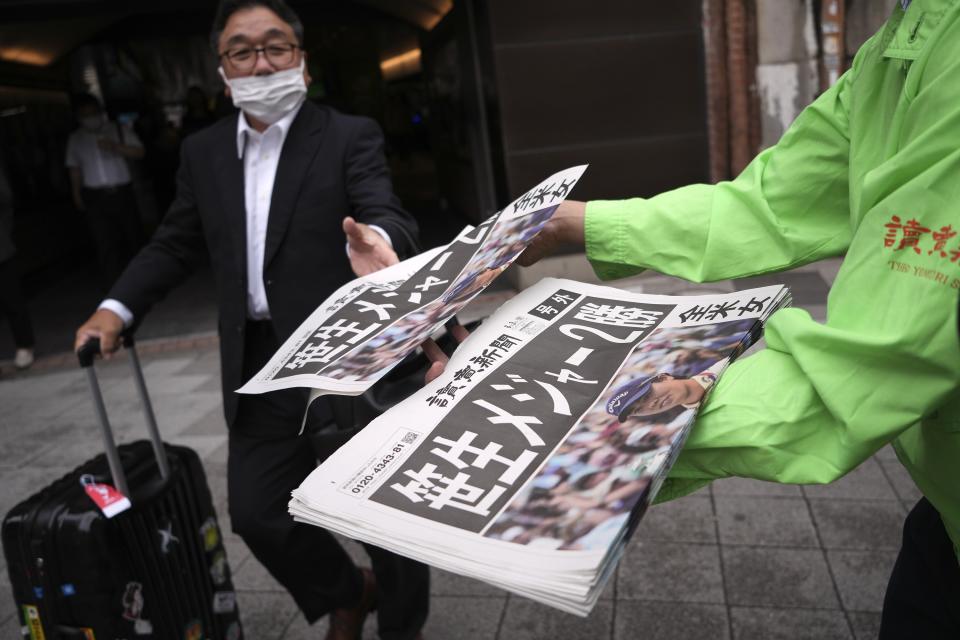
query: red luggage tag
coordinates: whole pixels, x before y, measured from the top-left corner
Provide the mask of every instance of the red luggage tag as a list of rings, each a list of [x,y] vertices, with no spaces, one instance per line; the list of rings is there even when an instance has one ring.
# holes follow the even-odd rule
[[[87,474],[80,476],[80,482],[87,494],[94,502],[107,518],[111,518],[116,515],[130,508],[131,504],[130,500],[110,485],[96,482],[94,476]]]

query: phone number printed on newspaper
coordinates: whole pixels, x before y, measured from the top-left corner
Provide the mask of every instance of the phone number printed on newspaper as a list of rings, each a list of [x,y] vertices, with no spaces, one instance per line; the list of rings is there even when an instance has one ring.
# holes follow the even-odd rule
[[[410,448],[420,435],[416,432],[408,431],[398,440],[394,446],[387,448],[386,452],[381,451],[365,469],[365,475],[354,477],[348,484],[350,493],[358,496],[371,486],[381,473],[387,469],[397,460],[401,458],[403,453]]]

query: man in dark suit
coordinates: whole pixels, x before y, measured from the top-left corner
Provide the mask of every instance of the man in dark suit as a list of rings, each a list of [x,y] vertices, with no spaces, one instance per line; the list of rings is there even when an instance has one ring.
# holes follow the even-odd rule
[[[239,396],[233,391],[261,368],[286,337],[336,288],[355,276],[374,272],[415,251],[416,225],[393,194],[378,125],[365,118],[347,116],[304,100],[309,77],[305,69],[301,22],[281,0],[235,0],[221,2],[213,35],[228,93],[241,111],[185,140],[174,201],[151,242],[133,259],[94,315],[77,332],[76,347],[97,336],[106,354],[117,348],[117,337],[208,258],[216,279],[225,417],[229,428],[228,490],[231,524],[261,562],[287,588],[310,623],[331,611],[329,638],[357,639],[367,612],[377,605],[381,638],[401,640],[417,637],[427,615],[429,589],[427,567],[369,546],[374,572],[358,570],[334,538],[323,529],[294,522],[285,509],[291,492],[316,466],[316,457],[307,438],[297,437],[306,397],[304,390],[286,390],[255,396]],[[332,414],[325,401],[311,412],[311,420],[330,422]]]

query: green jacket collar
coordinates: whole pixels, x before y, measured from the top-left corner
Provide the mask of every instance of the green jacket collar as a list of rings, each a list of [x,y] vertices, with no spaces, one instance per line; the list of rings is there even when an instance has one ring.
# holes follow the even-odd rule
[[[893,14],[885,27],[884,40],[884,57],[913,61],[917,58],[944,15],[959,0],[912,0],[904,11],[902,3],[898,2]]]

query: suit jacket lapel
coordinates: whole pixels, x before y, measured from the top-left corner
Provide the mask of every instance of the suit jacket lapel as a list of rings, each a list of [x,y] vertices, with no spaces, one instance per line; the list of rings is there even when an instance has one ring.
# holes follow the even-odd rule
[[[246,218],[244,169],[243,160],[238,157],[236,137],[236,120],[232,119],[233,126],[225,129],[229,132],[226,140],[216,145],[216,168],[217,184],[221,196],[226,230],[230,237],[234,257],[238,271],[246,284]]]
[[[285,236],[297,202],[302,184],[319,149],[319,138],[322,133],[325,122],[324,113],[309,102],[304,102],[291,127],[286,136],[278,164],[272,195],[267,227],[264,261],[264,271],[279,249]]]

